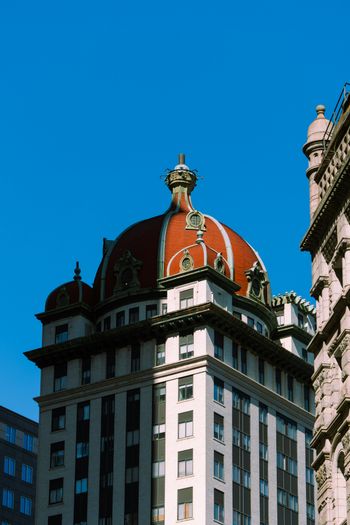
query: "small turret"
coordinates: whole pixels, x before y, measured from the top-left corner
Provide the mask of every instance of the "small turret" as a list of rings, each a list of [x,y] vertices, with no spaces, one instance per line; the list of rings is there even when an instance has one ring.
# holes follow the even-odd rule
[[[312,217],[319,203],[319,189],[317,184],[315,181],[315,175],[322,161],[324,151],[330,139],[332,130],[332,126],[329,120],[325,118],[325,105],[318,105],[316,108],[317,118],[308,126],[307,140],[303,147],[303,152],[308,159],[308,166],[306,173],[309,180],[310,192],[310,216]]]

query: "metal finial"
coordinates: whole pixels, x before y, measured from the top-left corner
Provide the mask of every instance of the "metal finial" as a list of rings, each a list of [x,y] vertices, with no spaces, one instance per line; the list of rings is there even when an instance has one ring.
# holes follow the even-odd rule
[[[181,164],[185,164],[185,155],[184,153],[180,153],[178,156],[178,160],[179,162],[177,163]]]
[[[74,271],[74,278],[73,276],[74,281],[80,281],[81,279],[81,271],[78,260],[76,263],[76,265]]]

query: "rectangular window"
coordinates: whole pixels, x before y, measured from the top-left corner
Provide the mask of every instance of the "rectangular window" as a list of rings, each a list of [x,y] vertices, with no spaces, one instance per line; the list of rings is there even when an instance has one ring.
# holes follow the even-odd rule
[[[166,384],[164,383],[160,383],[162,384],[155,385],[154,388],[154,400],[157,405],[159,405],[159,403],[164,403],[166,400]]]
[[[288,390],[288,400],[293,402],[294,400],[294,384],[293,377],[289,375],[288,376],[287,380]]]
[[[262,334],[263,332],[263,327],[261,323],[259,322],[256,323],[256,328],[258,332],[258,333]]]
[[[90,357],[86,357],[82,359],[81,381],[82,385],[86,384],[90,384],[91,380],[91,359]]]
[[[64,465],[65,441],[59,441],[61,442],[52,443],[50,449],[50,467],[53,468],[59,467]]]
[[[116,358],[114,350],[111,350],[106,353],[106,379],[110,378],[115,377],[115,358]]]
[[[78,442],[76,445],[76,457],[77,459],[81,458],[88,457],[89,451],[89,443],[87,442]]]
[[[162,315],[166,315],[167,313],[167,303],[162,303],[161,309],[162,313]]]
[[[216,451],[214,451],[214,477],[221,480],[224,480],[224,455]]]
[[[193,306],[193,289],[189,289],[180,292],[180,309],[188,308],[192,306]]]
[[[2,495],[2,505],[5,507],[12,509],[14,508],[14,493],[13,491],[9,489],[3,488]]]
[[[34,436],[30,434],[26,433],[24,433],[23,436],[23,448],[28,451],[32,452],[33,451],[34,441]]]
[[[254,323],[255,325],[254,319],[250,317],[247,317],[247,321],[248,325],[249,326],[253,328],[254,328]]]
[[[55,327],[55,344],[66,342],[68,339],[68,324],[64,324]]]
[[[178,416],[178,438],[180,439],[189,437],[193,436],[193,411],[186,411],[188,412],[179,413]]]
[[[152,478],[157,478],[164,477],[165,475],[165,461],[163,460],[161,461],[157,461],[153,462],[152,467]]]
[[[187,488],[179,489],[177,498],[178,502],[178,509],[177,516],[178,520],[181,520],[193,518],[193,494],[192,496],[193,490],[191,486]]]
[[[282,388],[281,373],[281,369],[277,368],[275,370],[275,385],[276,391],[280,396],[282,393]]]
[[[221,380],[215,377],[214,378],[214,400],[221,404],[224,404],[224,382]]]
[[[224,336],[220,333],[216,331],[214,333],[214,357],[223,361],[224,359]]]
[[[131,345],[131,372],[136,372],[140,370],[140,343],[136,343]]]
[[[87,478],[83,478],[81,479],[77,479],[75,485],[75,493],[78,494],[86,493],[88,489],[88,482]]]
[[[193,398],[193,376],[187,376],[185,377],[179,378],[178,383],[178,401],[182,401]]]
[[[247,351],[245,348],[241,348],[241,372],[245,374],[247,374]]]
[[[139,467],[137,466],[133,466],[135,467],[127,467],[125,473],[125,483],[127,484],[134,483],[139,481]]]
[[[263,496],[268,497],[268,481],[264,479],[260,479],[260,494]]]
[[[9,457],[5,456],[4,459],[4,473],[10,476],[15,476],[16,464],[16,462],[14,458]]]
[[[165,424],[157,424],[153,426],[153,440],[165,439]],[[139,442],[139,440],[138,440],[136,444],[140,443]],[[138,429],[136,432],[139,433]]]
[[[119,311],[121,312],[117,312],[116,317],[116,327],[121,327],[125,325],[125,311]]]
[[[32,515],[32,499],[28,497],[22,496],[20,498],[20,512],[25,515],[30,516]]]
[[[137,428],[136,430],[132,430],[127,432],[126,440],[127,444],[126,442],[127,447],[128,447],[140,444],[139,443],[139,431]]]
[[[303,314],[298,314],[298,325],[300,328],[304,328],[304,318]]]
[[[139,321],[139,307],[129,308],[129,324],[131,324],[135,323]]]
[[[180,346],[179,351],[179,359],[185,359],[193,357],[194,352],[193,333],[188,333],[190,334],[180,335],[179,342]]]
[[[240,312],[234,311],[233,312],[233,317],[234,317],[240,320],[242,319],[242,316]]]
[[[277,414],[277,432],[278,432],[296,441],[297,437],[297,426],[295,422],[279,414]]]
[[[59,503],[63,501],[63,478],[59,478],[51,480],[50,479],[49,486],[49,504],[54,504]]]
[[[224,440],[224,417],[216,413],[214,413],[214,425],[213,432],[214,438],[218,440],[223,442]]]
[[[88,421],[90,418],[90,404],[89,402],[85,402],[83,403],[79,403],[78,406],[77,413],[77,417],[78,421]]]
[[[258,361],[259,375],[259,381],[263,386],[265,383],[265,363],[263,359],[261,358],[260,357]]]
[[[150,305],[146,305],[146,319],[149,319],[158,315],[157,306],[157,304],[152,304]]]
[[[22,463],[21,476],[22,481],[27,482],[25,483],[32,484],[33,482],[33,468],[30,466]]]
[[[153,507],[152,510],[152,525],[155,524],[164,524],[165,517],[165,513],[164,506],[159,506],[157,507]]]
[[[238,369],[238,347],[237,343],[233,341],[232,344],[232,366],[234,369]]]
[[[259,455],[260,459],[262,459],[266,461],[268,461],[268,446],[265,444],[261,442],[259,444]]]
[[[110,330],[111,326],[111,317],[109,316],[105,318],[104,317],[103,324],[103,331],[107,331]]]
[[[193,474],[193,449],[189,449],[182,451],[178,452],[178,477],[183,477],[188,476]]]
[[[155,351],[155,365],[158,366],[165,364],[165,342],[156,344]]]
[[[214,520],[220,523],[224,523],[224,493],[216,489],[214,489]]]
[[[67,363],[60,363],[62,364],[58,364],[54,365],[54,390],[55,392],[64,390],[67,386]]]
[[[65,414],[66,412],[65,407],[58,407],[60,408],[53,409],[52,412],[52,423],[51,427],[52,431],[64,430],[65,426]]]
[[[308,385],[304,384],[304,406],[305,410],[310,411],[310,389]]]
[[[15,428],[8,425],[6,425],[5,436],[6,441],[7,441],[14,444],[16,441],[16,430]]]
[[[268,411],[268,410],[267,406],[261,403],[259,405],[259,422],[264,424],[267,425]]]

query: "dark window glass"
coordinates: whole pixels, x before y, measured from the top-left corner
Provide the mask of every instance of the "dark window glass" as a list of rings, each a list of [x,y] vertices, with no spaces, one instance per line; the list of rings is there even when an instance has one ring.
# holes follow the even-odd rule
[[[54,504],[59,503],[63,501],[63,478],[58,478],[49,481],[49,504]]]
[[[310,411],[310,390],[309,386],[305,384],[304,387],[304,406],[305,410]]]
[[[82,359],[82,369],[81,384],[89,384],[91,381],[91,359],[90,357],[86,357]]]
[[[258,362],[259,372],[259,382],[264,385],[265,383],[265,363],[263,359],[261,358],[260,357]]]
[[[236,342],[232,342],[232,364],[233,368],[238,369],[238,346]]]
[[[115,352],[116,351],[112,350],[106,353],[106,376],[107,380],[109,378],[115,377]]]
[[[245,348],[241,348],[241,372],[245,374],[247,374],[247,351]]]
[[[64,324],[62,325],[56,326],[55,331],[55,342],[56,344],[64,342],[68,340],[68,324]]]
[[[131,372],[135,372],[140,370],[140,344],[136,343],[131,346]]]
[[[216,489],[214,489],[214,520],[220,523],[224,523],[224,493]]]
[[[181,401],[188,399],[191,399],[193,396],[193,376],[185,376],[187,377],[180,378],[178,381],[178,400]]]
[[[67,363],[59,363],[61,364],[56,364],[54,367],[54,390],[55,392],[63,390],[67,387]]]
[[[288,376],[288,381],[287,379],[288,387],[288,400],[293,402],[294,400],[294,384],[293,377],[289,375]]]
[[[106,331],[110,330],[111,326],[111,317],[109,316],[105,318],[103,322],[103,330]]]
[[[221,380],[217,378],[214,378],[214,400],[222,404],[224,403],[224,382]]]
[[[221,480],[224,480],[224,455],[216,451],[214,451],[214,477],[215,477]]]
[[[261,323],[259,322],[256,323],[256,328],[259,333],[262,334],[263,332],[263,327]]]
[[[130,324],[135,323],[139,321],[139,309],[138,307],[134,307],[134,308],[129,309],[129,322]]]
[[[193,357],[194,350],[193,337],[193,333],[191,333],[184,335],[180,335],[179,359],[184,359]]]
[[[275,380],[276,392],[281,395],[282,393],[282,388],[281,373],[281,369],[277,368],[276,367],[275,374]]]
[[[152,304],[150,305],[146,305],[146,319],[157,316],[157,306],[156,304]]]
[[[303,314],[298,314],[298,325],[300,328],[304,328],[304,318]]]
[[[53,409],[52,412],[52,431],[54,431],[61,430],[65,428],[65,417],[66,411],[65,407],[58,407],[60,408]]]
[[[242,317],[240,312],[234,311],[233,312],[233,316],[238,319],[241,320]]]
[[[50,467],[53,468],[59,467],[64,465],[64,461],[65,443],[64,441],[59,441],[61,442],[52,443],[50,449]]]
[[[121,311],[116,314],[116,327],[121,327],[125,325],[125,311]]]
[[[214,333],[214,356],[220,360],[224,360],[224,336],[220,333],[216,331]]]
[[[216,413],[214,413],[214,438],[219,440],[223,442],[224,440],[224,417]]]
[[[165,343],[163,342],[157,342],[155,349],[155,364],[156,366],[163,365],[165,362]]]
[[[247,318],[248,323],[248,327],[249,326],[253,328],[254,328],[254,319],[250,317]]]
[[[88,421],[90,418],[90,404],[89,402],[85,402],[83,403],[79,403],[78,406],[78,410],[77,417],[79,422],[84,421]]]

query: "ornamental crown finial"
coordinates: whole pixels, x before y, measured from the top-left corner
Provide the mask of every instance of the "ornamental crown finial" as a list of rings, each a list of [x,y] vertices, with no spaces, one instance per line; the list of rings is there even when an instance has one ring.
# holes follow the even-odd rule
[[[73,276],[74,281],[81,281],[81,278],[82,280],[80,273],[81,275],[81,271],[78,260],[76,263],[76,265],[74,271],[74,278]]]

